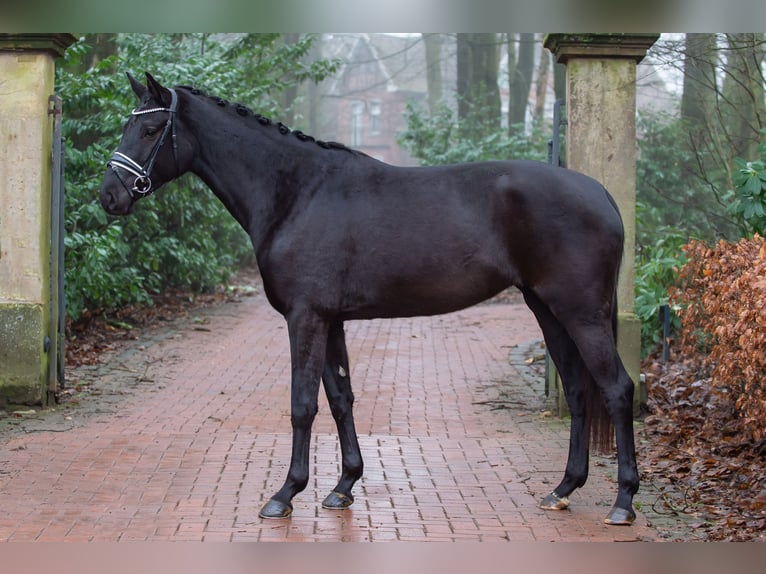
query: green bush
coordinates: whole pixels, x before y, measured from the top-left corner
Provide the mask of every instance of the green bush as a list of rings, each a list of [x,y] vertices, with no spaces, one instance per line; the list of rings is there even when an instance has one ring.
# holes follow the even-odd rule
[[[525,159],[546,160],[548,138],[539,127],[535,127],[530,133],[526,134],[523,129],[514,130],[514,136],[509,136],[506,130],[500,129],[489,130],[484,126],[475,126],[459,122],[453,109],[445,105],[440,106],[435,114],[429,116],[422,108],[414,105],[408,105],[406,115],[408,124],[406,129],[399,138],[399,143],[424,165],[440,165],[454,163],[504,159]]]
[[[759,145],[759,159],[750,162],[740,158],[735,159],[737,170],[731,175],[735,188],[721,195],[720,200],[715,193],[704,202],[702,193],[686,182],[692,179],[680,169],[689,159],[684,151],[678,125],[646,124],[647,136],[643,143],[638,173],[639,197],[645,198],[637,204],[639,236],[636,264],[636,313],[642,322],[642,348],[645,354],[660,341],[659,305],[668,304],[668,290],[677,286],[679,270],[688,262],[683,247],[691,236],[710,238],[722,235],[737,236],[732,230],[736,224],[740,235],[749,236],[766,234],[766,141]],[[671,327],[676,334],[682,329],[677,306],[671,306]],[[670,216],[672,204],[683,205],[686,210]],[[670,167],[677,166],[677,171],[662,165],[669,159]],[[728,201],[728,207],[724,210],[720,201]],[[676,221],[666,219],[672,216]]]
[[[97,231],[73,232],[68,234],[65,239],[67,258],[65,270],[65,280],[67,299],[67,311],[70,316],[77,318],[90,306],[115,308],[131,303],[151,301],[141,271],[132,265],[129,256],[129,245],[121,240],[123,229],[118,223]]]
[[[668,303],[668,290],[676,285],[678,272],[685,262],[682,246],[692,237],[711,239],[722,236],[737,236],[735,219],[724,207],[730,194],[726,192],[725,174],[710,172],[701,174],[702,164],[709,163],[701,150],[691,150],[689,133],[682,121],[657,115],[638,114],[639,146],[636,178],[637,200],[635,299],[635,311],[642,324],[642,352],[645,356],[661,341],[662,327],[659,315],[660,306]],[[678,334],[681,324],[675,308],[670,306],[671,331]]]
[[[710,240],[720,237],[736,237],[738,232],[734,218],[725,211],[730,201],[728,174],[709,166],[714,163],[703,150],[692,149],[689,131],[682,121],[653,114],[637,114],[637,129],[639,135],[636,174],[637,200],[643,209],[637,230],[637,243],[648,246],[670,229],[681,229],[689,236]]]
[[[766,235],[766,141],[762,141],[758,147],[759,159],[750,162],[740,158],[735,159],[737,169],[733,175],[733,181],[735,188],[733,195],[734,199],[728,209],[729,213],[734,216],[743,234],[749,236],[757,233],[762,236]],[[760,132],[766,136],[766,128]]]
[[[673,306],[669,304],[668,289],[677,283],[678,270],[685,264],[685,257],[681,247],[688,241],[686,235],[675,228],[666,228],[657,232],[658,239],[653,243],[639,248],[636,255],[634,311],[641,323],[641,343],[642,355],[647,355],[662,339],[662,325],[659,312],[661,305],[669,305],[670,312],[671,331],[676,332],[680,329],[681,324]]]

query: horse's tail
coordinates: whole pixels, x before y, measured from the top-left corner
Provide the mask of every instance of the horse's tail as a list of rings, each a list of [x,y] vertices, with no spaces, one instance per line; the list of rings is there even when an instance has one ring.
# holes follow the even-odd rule
[[[611,418],[606,408],[604,400],[591,375],[588,373],[585,378],[586,416],[588,431],[590,435],[590,445],[597,454],[610,454],[614,452],[614,426]],[[618,315],[617,298],[615,293],[612,316],[612,326],[615,343],[617,339],[617,321]],[[618,356],[614,359],[620,361]]]
[[[614,442],[614,425],[605,405],[603,398],[589,372],[585,377],[586,420],[587,430],[590,436],[590,444],[596,453],[607,454],[613,453],[615,449]],[[618,306],[617,283],[621,265],[624,246],[624,228],[620,243],[619,256],[615,275],[611,313],[612,331],[615,348],[615,361],[619,362],[620,360],[617,350],[618,314]],[[622,224],[618,205],[607,191],[607,198],[614,208]],[[619,364],[616,369],[619,373]]]

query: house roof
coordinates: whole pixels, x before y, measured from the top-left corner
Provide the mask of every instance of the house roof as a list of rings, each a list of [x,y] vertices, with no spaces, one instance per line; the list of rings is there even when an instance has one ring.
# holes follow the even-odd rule
[[[383,34],[377,34],[369,37],[368,41],[374,53],[379,60],[389,79],[389,89],[394,91],[427,92],[425,45],[422,35],[410,36],[399,36]]]
[[[345,92],[343,88],[346,77],[358,67],[375,64],[378,68],[379,78],[373,81],[384,84],[387,91],[399,91],[423,94],[427,92],[427,83],[425,45],[422,35],[364,34],[327,34],[323,39],[323,56],[329,58],[339,58],[344,64],[328,86],[327,95],[340,95]]]

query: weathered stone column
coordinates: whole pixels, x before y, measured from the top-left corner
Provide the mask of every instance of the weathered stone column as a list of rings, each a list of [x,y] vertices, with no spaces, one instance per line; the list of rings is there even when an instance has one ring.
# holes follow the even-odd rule
[[[566,63],[566,101],[567,121],[566,158],[568,167],[594,177],[604,185],[614,197],[621,211],[625,229],[625,247],[618,287],[619,322],[618,329],[618,348],[625,367],[636,385],[635,405],[638,406],[644,392],[640,384],[640,323],[634,312],[636,161],[637,144],[636,135],[636,66],[644,57],[647,51],[658,38],[660,34],[549,34],[545,39],[545,45],[554,55],[559,63]]]
[[[47,400],[48,359],[45,339],[50,331],[50,229],[52,124],[49,101],[54,89],[54,59],[77,39],[72,34],[0,34],[0,404],[45,404]]]

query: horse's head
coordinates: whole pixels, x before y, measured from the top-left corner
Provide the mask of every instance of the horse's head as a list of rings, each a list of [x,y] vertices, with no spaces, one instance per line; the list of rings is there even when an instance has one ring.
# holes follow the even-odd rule
[[[112,215],[129,215],[135,201],[154,192],[165,183],[179,176],[188,170],[193,152],[192,145],[183,135],[177,112],[179,104],[177,92],[160,85],[150,74],[146,73],[147,87],[128,74],[131,85],[140,102],[138,107],[133,110],[123,129],[123,136],[117,150],[110,159],[100,190],[100,198],[103,208]]]

